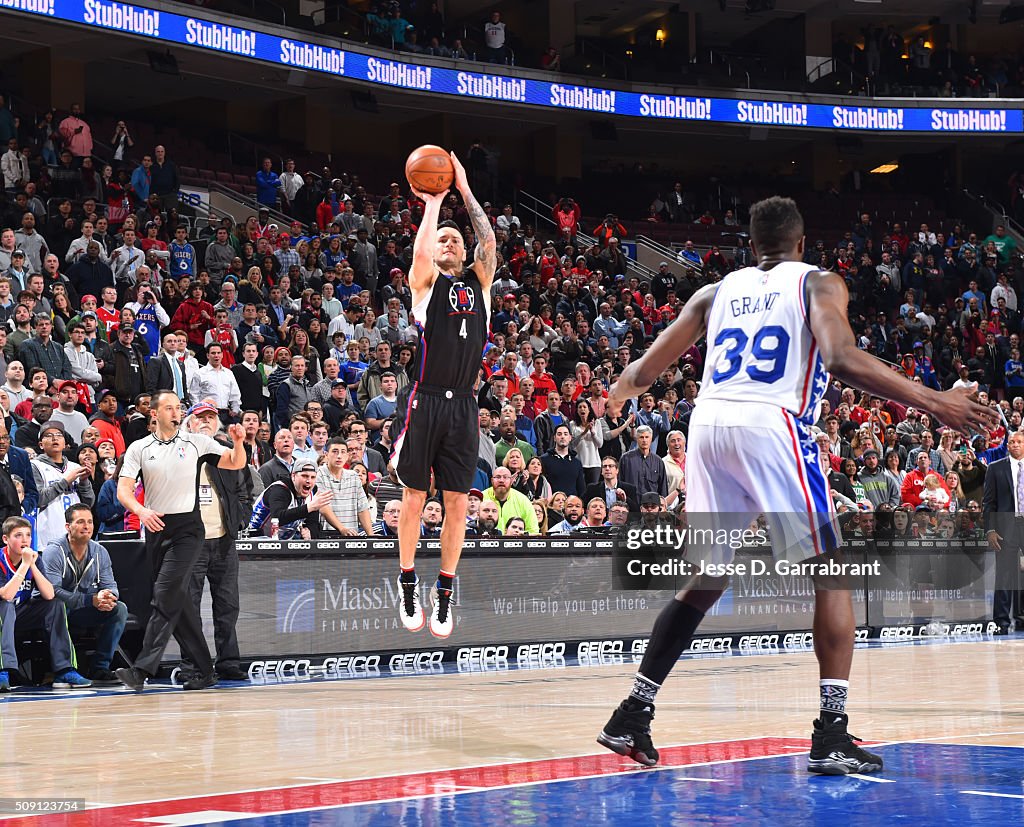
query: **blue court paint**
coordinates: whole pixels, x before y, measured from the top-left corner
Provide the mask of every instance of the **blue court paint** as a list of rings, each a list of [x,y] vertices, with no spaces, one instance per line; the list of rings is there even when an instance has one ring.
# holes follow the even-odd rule
[[[690,825],[800,827],[936,827],[940,825],[982,825],[1000,827],[1024,824],[1024,749],[943,744],[898,744],[876,748],[887,764],[882,783],[856,778],[814,776],[805,771],[805,755],[636,773],[623,776],[557,782],[506,789],[250,818],[237,823],[250,827],[296,827],[312,825],[396,825],[403,827],[539,825],[558,827],[605,824]],[[975,795],[965,791],[990,792],[998,795]]]

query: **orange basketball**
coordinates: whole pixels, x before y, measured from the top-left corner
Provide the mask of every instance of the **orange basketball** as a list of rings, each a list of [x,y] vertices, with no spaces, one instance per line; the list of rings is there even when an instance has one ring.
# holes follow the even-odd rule
[[[450,188],[454,179],[454,170],[449,153],[441,147],[430,145],[424,145],[414,150],[408,157],[405,167],[406,178],[414,188],[424,193],[433,194],[444,192]]]

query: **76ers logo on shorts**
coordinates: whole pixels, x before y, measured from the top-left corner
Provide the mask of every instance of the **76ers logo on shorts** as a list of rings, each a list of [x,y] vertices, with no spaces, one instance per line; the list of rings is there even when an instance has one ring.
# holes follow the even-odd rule
[[[453,311],[458,314],[465,313],[473,313],[475,304],[475,295],[472,289],[468,288],[463,282],[456,282],[450,286],[448,297],[450,305]]]

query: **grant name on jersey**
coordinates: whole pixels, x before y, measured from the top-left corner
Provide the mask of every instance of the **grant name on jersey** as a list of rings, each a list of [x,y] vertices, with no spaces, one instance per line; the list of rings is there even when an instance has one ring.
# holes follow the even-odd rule
[[[730,300],[730,307],[733,317],[739,317],[744,315],[755,314],[766,312],[771,310],[780,293],[776,291],[765,295],[757,296],[745,296],[741,298],[735,298]]]

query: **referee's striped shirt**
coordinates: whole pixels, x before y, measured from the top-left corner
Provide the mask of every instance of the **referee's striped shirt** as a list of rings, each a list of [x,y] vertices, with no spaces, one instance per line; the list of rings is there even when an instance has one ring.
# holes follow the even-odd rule
[[[159,440],[154,433],[132,443],[126,450],[120,476],[136,480],[141,476],[145,492],[145,506],[163,514],[180,514],[197,513],[197,496],[200,462],[211,461],[215,464],[229,449],[206,435],[179,430],[170,441]]]

